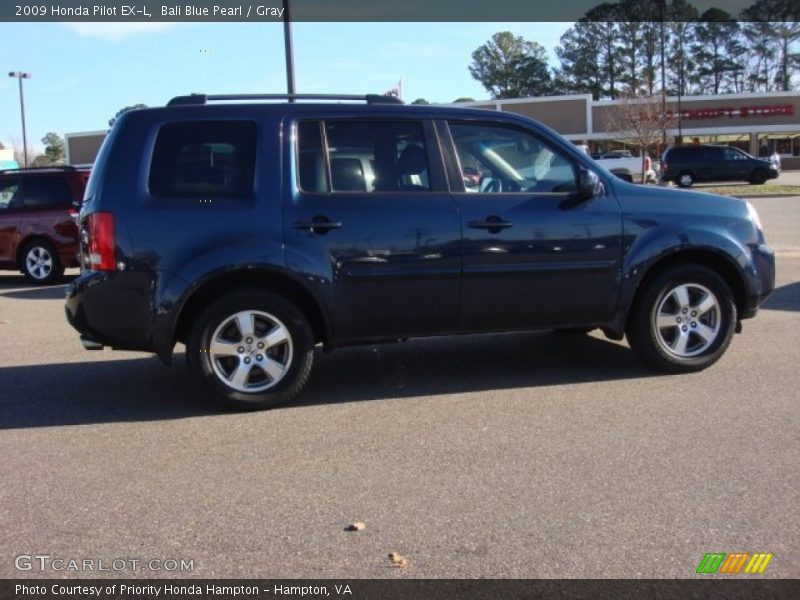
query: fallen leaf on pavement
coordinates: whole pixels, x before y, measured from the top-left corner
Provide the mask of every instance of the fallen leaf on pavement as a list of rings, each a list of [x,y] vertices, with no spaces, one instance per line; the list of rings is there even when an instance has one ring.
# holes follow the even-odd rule
[[[408,559],[400,554],[395,552],[391,552],[388,556],[392,563],[392,566],[403,568],[408,566]]]

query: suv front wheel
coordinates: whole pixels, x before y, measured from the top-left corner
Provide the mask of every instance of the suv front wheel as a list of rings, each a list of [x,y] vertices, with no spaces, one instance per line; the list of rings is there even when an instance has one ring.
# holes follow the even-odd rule
[[[305,384],[309,376],[313,360],[313,339],[308,321],[300,311],[282,296],[253,290],[232,293],[213,302],[196,320],[187,343],[187,358],[190,366],[211,388],[217,395],[229,404],[241,409],[262,409],[274,407],[291,401]]]
[[[763,184],[767,181],[768,177],[767,171],[762,168],[756,168],[751,174],[748,180],[751,185],[759,185]]]
[[[643,291],[629,319],[626,335],[631,346],[644,361],[661,370],[672,372],[688,372],[702,370],[717,361],[729,346],[735,329],[736,317],[736,308],[729,286],[717,273],[703,266],[685,265],[671,268],[655,278]]]

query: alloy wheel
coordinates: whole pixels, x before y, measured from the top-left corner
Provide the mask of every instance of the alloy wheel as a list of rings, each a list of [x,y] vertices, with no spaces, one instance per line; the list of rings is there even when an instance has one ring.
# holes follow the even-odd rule
[[[275,386],[283,379],[291,366],[293,355],[293,345],[291,335],[286,325],[273,315],[263,311],[248,310],[235,313],[224,319],[211,336],[208,349],[211,365],[214,373],[224,385],[239,392],[254,393],[262,392]]]
[[[28,272],[34,279],[39,280],[45,279],[51,274],[53,267],[53,258],[48,249],[41,246],[33,246],[28,252],[25,259],[26,268]]]
[[[695,283],[684,283],[674,287],[664,294],[653,314],[653,325],[658,343],[666,351],[679,358],[689,358],[697,356],[708,350],[716,340],[720,332],[722,322],[720,305],[716,296],[705,286]]]

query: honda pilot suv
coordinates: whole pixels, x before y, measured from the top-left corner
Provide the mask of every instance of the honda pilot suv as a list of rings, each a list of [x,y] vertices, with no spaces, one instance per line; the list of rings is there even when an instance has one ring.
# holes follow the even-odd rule
[[[61,277],[65,268],[78,266],[78,229],[75,221],[89,174],[89,170],[70,167],[49,167],[45,168],[16,169],[0,171],[0,269],[20,270],[33,284],[49,284],[57,282]]]
[[[131,111],[120,116],[100,150],[80,214],[82,273],[67,289],[66,314],[86,347],[151,351],[170,363],[176,343],[185,343],[188,365],[221,399],[240,407],[265,408],[292,400],[309,378],[316,344],[327,349],[425,336],[547,329],[601,329],[612,339],[625,337],[643,360],[665,371],[684,372],[706,368],[722,356],[743,319],[751,318],[774,287],[774,254],[767,245],[755,209],[739,199],[630,184],[615,177],[554,131],[520,115],[458,107],[404,106],[385,96],[190,96],[174,98],[166,107]],[[480,171],[479,185],[465,187],[464,168]]]

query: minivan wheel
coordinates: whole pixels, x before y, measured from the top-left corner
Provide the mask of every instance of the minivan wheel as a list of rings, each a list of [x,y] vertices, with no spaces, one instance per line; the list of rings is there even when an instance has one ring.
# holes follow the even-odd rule
[[[687,171],[679,173],[676,179],[678,185],[685,188],[693,186],[694,181],[694,177],[692,173]]]
[[[190,366],[223,401],[232,406],[243,409],[265,409],[289,402],[299,393],[309,377],[313,360],[313,340],[310,327],[304,315],[284,297],[270,293],[251,290],[232,293],[215,301],[196,319],[187,343],[187,358]]]
[[[629,319],[626,335],[632,348],[644,361],[661,370],[671,372],[688,372],[702,370],[715,362],[724,354],[732,339],[736,322],[736,308],[730,288],[718,274],[707,268],[701,266],[684,265],[669,269],[653,280],[643,292]]]
[[[33,240],[24,247],[21,254],[21,263],[20,268],[27,279],[35,284],[44,285],[56,283],[62,277],[64,269],[60,262],[57,252],[53,248],[51,244],[44,240]]]
[[[754,185],[758,185],[763,184],[767,181],[767,172],[763,169],[754,169],[749,179],[749,183]]]

